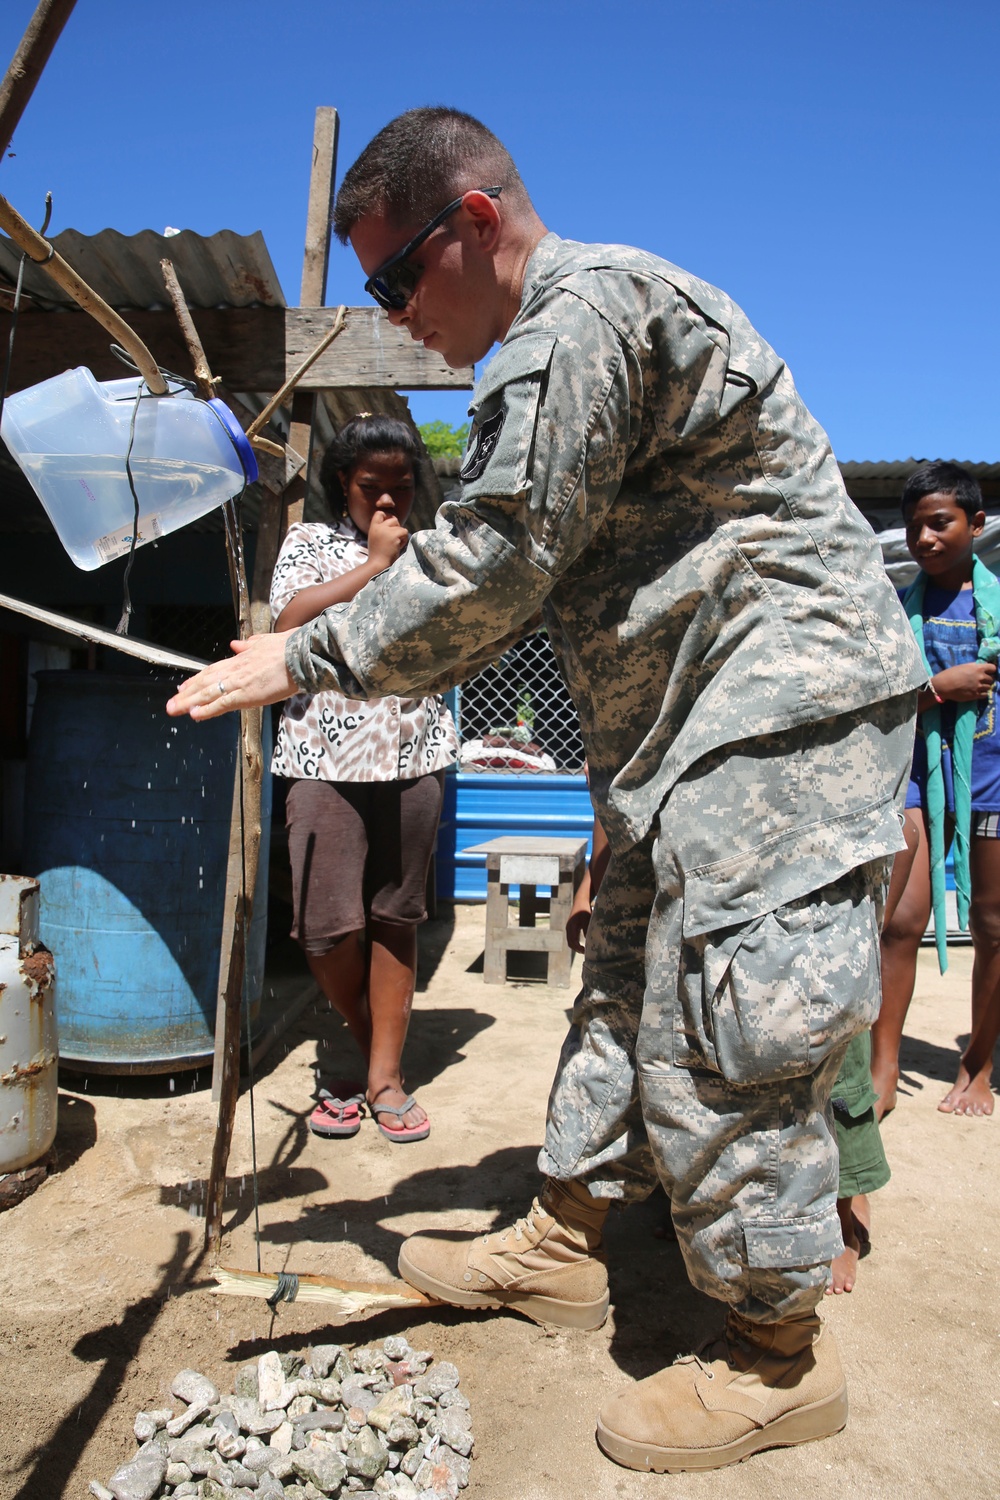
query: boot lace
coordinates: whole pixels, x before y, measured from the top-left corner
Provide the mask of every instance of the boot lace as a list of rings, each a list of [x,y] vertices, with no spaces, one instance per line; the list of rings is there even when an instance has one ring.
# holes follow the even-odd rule
[[[714,1380],[716,1372],[711,1365],[723,1359],[731,1370],[737,1369],[725,1332],[709,1336],[692,1354],[680,1357],[676,1363],[696,1364],[707,1379]]]
[[[500,1233],[499,1238],[500,1243],[506,1243],[512,1233],[516,1240],[521,1240],[530,1234],[534,1237],[540,1234],[541,1227],[535,1216],[541,1219],[548,1216],[535,1199],[532,1204],[527,1214],[522,1218],[516,1220],[514,1224]],[[483,1236],[484,1243],[493,1236]]]

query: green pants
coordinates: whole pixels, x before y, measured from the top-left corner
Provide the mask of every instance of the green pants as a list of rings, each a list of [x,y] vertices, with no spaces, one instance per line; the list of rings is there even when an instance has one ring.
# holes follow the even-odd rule
[[[888,1182],[890,1174],[874,1109],[877,1098],[871,1080],[871,1035],[865,1030],[851,1040],[833,1088],[832,1097],[836,1134],[840,1157],[838,1199],[874,1192]]]

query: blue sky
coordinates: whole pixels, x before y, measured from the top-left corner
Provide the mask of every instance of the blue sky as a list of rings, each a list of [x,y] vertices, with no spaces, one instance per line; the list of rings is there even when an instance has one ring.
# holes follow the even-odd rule
[[[481,116],[509,147],[548,227],[574,239],[625,241],[655,251],[727,290],[781,354],[842,459],[896,459],[913,455],[998,460],[1000,305],[997,256],[1000,6],[978,0],[686,0],[536,0],[472,6],[465,0],[283,0],[78,1],[0,171],[0,189],[30,220],[41,222],[45,190],[55,193],[54,229],[262,229],[288,300],[297,301],[314,108],[331,103],[341,112],[341,172],[389,117],[418,103],[450,103]],[[327,301],[364,301],[353,254],[334,244]],[[0,55],[6,66],[33,11],[35,0],[6,0],[0,11]],[[426,394],[412,399],[416,416],[462,420],[463,396]]]

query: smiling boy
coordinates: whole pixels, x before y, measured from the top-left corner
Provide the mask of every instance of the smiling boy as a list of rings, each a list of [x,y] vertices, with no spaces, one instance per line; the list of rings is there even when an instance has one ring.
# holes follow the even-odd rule
[[[871,1022],[878,1002],[878,918],[890,860],[902,843],[897,812],[910,755],[915,692],[926,676],[870,530],[848,499],[826,435],[804,407],[785,365],[724,293],[640,249],[569,242],[545,229],[505,148],[481,123],[453,109],[411,110],[381,130],[343,179],[334,218],[391,321],[457,366],[494,354],[476,388],[461,492],[383,577],[292,636],[262,637],[184,685],[169,709],[200,717],[284,696],[297,685],[363,696],[439,689],[487,660],[540,609],[581,720],[594,804],[613,851],[590,924],[582,989],[554,1082],[540,1167],[546,1182],[523,1220],[494,1234],[450,1242],[418,1234],[402,1247],[399,1270],[412,1283],[460,1307],[505,1307],[569,1327],[600,1327],[609,1306],[601,1230],[610,1205],[644,1198],[662,1181],[691,1281],[728,1306],[724,1332],[698,1359],[679,1361],[614,1397],[598,1418],[598,1439],[609,1456],[636,1469],[713,1469],[770,1446],[825,1437],[845,1425],[846,1389],[835,1344],[815,1312],[842,1244],[836,1209],[837,1151],[830,1118],[830,1090],[850,1038]]]
[[[934,861],[940,866],[938,909],[943,898],[943,865],[946,846],[955,837],[956,881],[960,920],[967,909],[975,956],[972,986],[972,1035],[959,1064],[956,1081],[937,1107],[943,1112],[979,1116],[993,1114],[992,1072],[994,1051],[1000,1031],[1000,741],[996,697],[1000,585],[974,554],[974,544],[984,531],[985,517],[978,483],[956,463],[940,462],[921,465],[908,479],[901,499],[908,548],[922,572],[906,596],[931,676],[918,697],[919,727],[905,815],[916,850],[907,883],[883,935],[883,1003],[872,1033],[872,1074],[882,1116],[895,1106],[902,1032],[915,981],[917,953],[931,913]],[[929,764],[935,735],[940,748],[940,811],[935,819]],[[938,931],[939,951],[944,952],[944,933]],[[960,725],[966,718],[965,752]]]

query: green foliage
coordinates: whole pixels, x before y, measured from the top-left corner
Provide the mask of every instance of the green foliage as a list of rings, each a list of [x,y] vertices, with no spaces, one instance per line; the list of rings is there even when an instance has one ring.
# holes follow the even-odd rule
[[[470,430],[469,422],[454,427],[441,420],[419,424],[419,431],[429,454],[432,458],[441,457],[459,456],[464,453]]]

